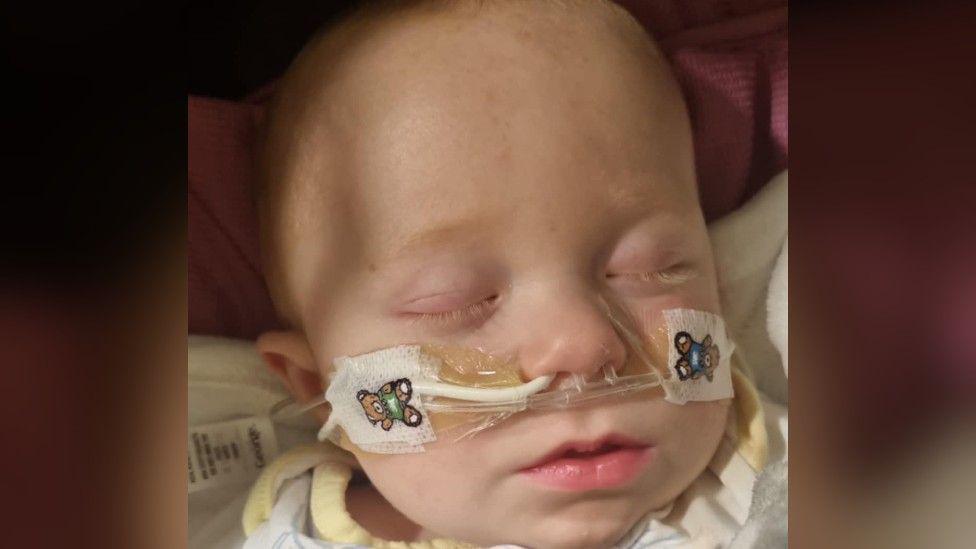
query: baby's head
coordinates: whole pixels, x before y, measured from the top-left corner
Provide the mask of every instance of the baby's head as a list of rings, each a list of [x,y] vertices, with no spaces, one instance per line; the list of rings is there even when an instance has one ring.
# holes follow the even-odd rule
[[[276,306],[291,329],[262,335],[258,348],[300,402],[321,396],[334,357],[351,356],[403,343],[446,343],[517,357],[525,380],[553,373],[555,388],[572,374],[595,376],[628,360],[629,350],[601,307],[605,295],[627,308],[644,334],[658,333],[664,308],[687,308],[718,312],[717,288],[709,243],[697,196],[689,122],[677,84],[651,39],[625,11],[609,3],[583,1],[471,2],[400,2],[361,12],[312,40],[283,79],[269,117],[260,163],[259,199],[265,267]],[[559,411],[522,412],[469,439],[439,440],[417,455],[355,454],[373,485],[398,511],[426,532],[479,544],[512,543],[536,547],[598,547],[614,543],[644,514],[667,505],[704,470],[725,428],[728,401],[670,404],[654,391]],[[565,443],[606,440],[606,436],[631,440],[648,449],[637,474],[622,478],[601,477],[596,483],[552,482],[524,471]],[[649,339],[651,351],[666,356],[667,340]]]

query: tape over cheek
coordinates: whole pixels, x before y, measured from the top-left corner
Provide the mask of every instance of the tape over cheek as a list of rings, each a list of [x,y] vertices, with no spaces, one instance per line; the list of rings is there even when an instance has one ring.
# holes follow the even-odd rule
[[[422,351],[420,345],[401,345],[354,357],[339,357],[334,362],[336,371],[326,392],[326,398],[332,407],[329,420],[319,433],[319,440],[330,439],[336,442],[340,425],[351,442],[364,451],[383,454],[424,452],[423,445],[437,439],[422,400],[414,395],[411,379],[422,379],[424,371],[436,366]]]
[[[688,309],[670,309],[662,311],[669,340],[668,364],[671,375],[664,380],[665,400],[675,404],[684,404],[690,401],[712,401],[732,398],[734,394],[731,378],[731,356],[735,348],[727,333],[724,321],[717,315],[703,311]]]
[[[670,309],[662,311],[667,340],[667,363],[663,365],[665,350],[659,345],[665,329],[656,337],[654,359],[646,348],[647,338],[634,331],[625,311],[608,306],[608,315],[632,354],[620,376],[611,371],[603,380],[579,381],[573,388],[548,390],[552,375],[521,382],[516,365],[477,357],[473,362],[467,353],[450,355],[435,346],[401,345],[361,355],[334,359],[335,371],[325,395],[333,410],[319,434],[320,441],[327,438],[340,443],[340,428],[350,442],[363,451],[386,454],[424,452],[424,446],[456,427],[467,429],[462,438],[492,426],[510,415],[527,410],[548,410],[582,405],[601,399],[663,387],[666,402],[682,405],[690,401],[709,401],[733,398],[730,358],[734,348],[722,319],[713,313],[688,309]]]

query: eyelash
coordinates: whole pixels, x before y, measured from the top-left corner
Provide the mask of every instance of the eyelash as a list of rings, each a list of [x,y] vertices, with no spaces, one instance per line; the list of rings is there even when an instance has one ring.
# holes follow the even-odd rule
[[[449,325],[475,321],[481,322],[487,319],[493,311],[498,295],[494,295],[480,301],[455,310],[436,313],[413,313],[411,321],[416,322],[425,322],[443,325]],[[694,273],[691,267],[685,264],[679,264],[664,270],[652,272],[620,273],[609,274],[607,278],[622,278],[635,279],[642,282],[650,282],[655,280],[666,285],[679,285],[693,278]]]
[[[617,273],[609,274],[607,278],[624,278],[635,279],[642,282],[648,282],[657,281],[663,284],[670,285],[679,285],[693,278],[694,273],[690,266],[684,264],[680,264],[661,271],[628,273]]]
[[[472,321],[484,321],[491,313],[498,296],[495,295],[478,302],[455,310],[437,313],[414,313],[412,320],[416,322],[422,321],[443,324],[453,324]]]

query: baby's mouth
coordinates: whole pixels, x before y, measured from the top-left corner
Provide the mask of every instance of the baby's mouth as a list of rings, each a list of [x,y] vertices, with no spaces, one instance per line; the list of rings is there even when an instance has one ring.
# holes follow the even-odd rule
[[[615,434],[592,441],[574,441],[561,445],[536,462],[520,471],[522,475],[536,483],[547,487],[565,491],[577,491],[613,487],[625,484],[636,478],[650,461],[653,448],[647,444]]]
[[[593,441],[573,441],[562,444],[525,469],[532,469],[553,462],[566,459],[577,459],[584,460],[628,449],[645,449],[650,446],[621,435],[612,434]]]

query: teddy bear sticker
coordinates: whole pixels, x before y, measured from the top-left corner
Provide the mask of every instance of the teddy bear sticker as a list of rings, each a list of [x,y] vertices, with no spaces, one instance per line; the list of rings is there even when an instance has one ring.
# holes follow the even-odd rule
[[[422,416],[418,410],[407,404],[410,400],[412,395],[412,387],[409,379],[403,378],[384,384],[376,393],[365,390],[358,391],[357,397],[369,421],[375,426],[378,422],[385,431],[389,431],[392,427],[395,420],[411,427],[417,427],[422,422]]]
[[[713,343],[711,336],[707,334],[701,342],[696,342],[688,332],[679,332],[675,337],[675,347],[681,355],[674,366],[680,380],[697,379],[704,375],[710,383],[713,378],[713,372],[719,363],[720,353],[718,346]]]

